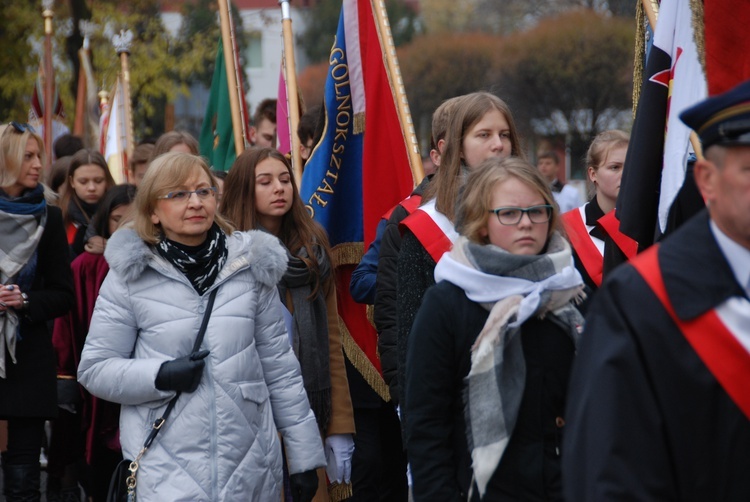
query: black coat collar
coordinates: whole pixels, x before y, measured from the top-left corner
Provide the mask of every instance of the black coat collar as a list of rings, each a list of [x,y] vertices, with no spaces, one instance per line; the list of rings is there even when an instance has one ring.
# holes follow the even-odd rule
[[[745,296],[745,292],[736,279],[723,253],[719,247],[710,229],[708,213],[704,210],[685,223],[682,227],[664,241],[658,252],[659,263],[670,300],[678,317],[683,320],[690,320],[719,305],[729,298],[735,296]]]

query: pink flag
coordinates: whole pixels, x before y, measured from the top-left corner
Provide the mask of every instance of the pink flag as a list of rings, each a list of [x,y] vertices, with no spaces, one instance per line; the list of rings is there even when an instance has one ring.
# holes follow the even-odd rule
[[[288,103],[287,88],[284,73],[284,62],[282,61],[279,79],[277,105],[277,135],[278,141],[277,148],[281,153],[285,155],[291,152],[292,137],[291,137],[289,109]]]

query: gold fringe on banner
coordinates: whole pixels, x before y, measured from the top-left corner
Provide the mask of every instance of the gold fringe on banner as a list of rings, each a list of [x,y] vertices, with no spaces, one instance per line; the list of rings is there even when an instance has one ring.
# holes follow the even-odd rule
[[[354,134],[360,134],[364,133],[365,129],[365,113],[363,112],[354,114],[353,131]]]
[[[705,35],[704,12],[704,5],[702,0],[691,0],[690,2],[692,14],[692,22],[693,34],[699,60],[703,70],[703,74],[707,76],[706,65]]]
[[[340,502],[349,498],[353,496],[353,491],[351,483],[344,484],[332,483],[329,487],[329,496],[330,502]]]
[[[349,332],[343,320],[339,316],[339,327],[343,337],[343,343],[344,353],[352,364],[359,372],[374,391],[385,401],[390,401],[391,399],[388,387],[380,374],[371,362],[367,356],[357,344]]]
[[[362,242],[355,243],[343,243],[335,246],[332,250],[332,258],[335,268],[344,265],[358,265],[364,253],[364,247]]]
[[[645,11],[642,2],[638,0],[636,12],[636,23],[635,46],[634,63],[633,82],[632,105],[632,113],[634,120],[639,101],[645,64],[646,40],[646,20]]]
[[[374,317],[374,305],[368,304],[366,307],[366,312],[367,318],[371,325],[375,328]]]

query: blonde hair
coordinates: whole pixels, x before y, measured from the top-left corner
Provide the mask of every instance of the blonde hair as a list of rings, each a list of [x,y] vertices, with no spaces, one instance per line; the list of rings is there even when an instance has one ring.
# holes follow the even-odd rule
[[[160,226],[152,223],[151,216],[155,209],[159,197],[173,190],[180,189],[189,178],[204,172],[212,186],[216,186],[216,181],[204,160],[200,157],[180,152],[168,152],[154,159],[139,186],[135,200],[134,228],[143,241],[152,245],[158,243],[162,234]],[[232,233],[234,229],[217,211],[214,216],[214,220],[223,231],[228,234]]]
[[[587,152],[585,160],[586,162],[586,175],[587,187],[590,195],[593,196],[596,191],[595,187],[590,180],[588,173],[590,168],[596,172],[605,161],[609,154],[612,150],[623,146],[627,147],[630,139],[630,135],[624,131],[618,130],[608,130],[600,133],[594,138]]]
[[[34,138],[38,144],[40,152],[39,153],[42,165],[45,163],[45,152],[43,140],[37,133],[27,129],[22,132],[17,131],[12,125],[8,124],[0,127],[0,187],[5,187],[10,186],[16,183],[20,174],[26,151],[26,146],[30,138]]]
[[[463,96],[456,104],[449,116],[445,139],[445,147],[441,155],[440,166],[422,198],[424,203],[435,198],[435,208],[453,221],[455,217],[455,211],[458,193],[461,186],[461,178],[463,143],[466,133],[484,117],[490,111],[497,110],[502,114],[508,123],[511,146],[511,156],[525,158],[525,154],[521,148],[519,135],[510,109],[506,103],[495,95],[485,92],[477,92]]]
[[[445,139],[450,118],[454,113],[460,104],[463,95],[450,98],[442,102],[435,110],[432,115],[431,132],[431,148],[438,150],[438,142]]]
[[[538,192],[542,197],[547,205],[553,206],[552,213],[549,223],[547,239],[558,228],[559,218],[559,211],[547,183],[536,168],[525,160],[517,157],[509,157],[505,159],[491,158],[484,161],[469,174],[462,197],[458,204],[456,230],[471,241],[481,245],[489,243],[488,237],[482,235],[482,230],[487,229],[488,217],[495,217],[489,213],[492,202],[493,193],[497,184],[512,178],[516,179]]]

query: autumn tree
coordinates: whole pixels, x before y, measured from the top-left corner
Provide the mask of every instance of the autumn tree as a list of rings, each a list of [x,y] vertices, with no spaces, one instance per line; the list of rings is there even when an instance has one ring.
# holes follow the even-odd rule
[[[632,84],[632,57],[634,30],[630,21],[587,11],[576,11],[542,21],[532,30],[507,38],[497,53],[496,78],[519,121],[527,125],[534,123],[541,126],[547,134],[567,135],[574,167],[579,167],[578,177],[582,177],[580,164],[591,137],[602,130],[611,127],[619,114],[631,106]]]
[[[218,22],[218,6],[216,0],[197,0],[193,3],[184,3],[182,9],[183,21],[178,38],[179,42],[177,50],[179,57],[192,57],[189,53],[195,50],[194,36],[201,40],[214,40],[213,51],[202,51],[201,55],[204,59],[203,63],[193,76],[195,80],[201,83],[206,87],[210,87],[214,71],[216,51],[221,34],[220,26]],[[234,2],[229,2],[234,26],[234,34],[240,55],[244,50],[249,44],[249,38],[244,29],[241,15]],[[249,86],[246,80],[245,87]]]
[[[459,2],[452,0],[420,0],[420,14],[427,34],[446,32],[480,32],[506,35],[529,29],[534,26],[543,18],[583,8],[606,14],[634,18],[636,1],[631,0],[463,0]]]
[[[0,9],[3,14],[3,20],[0,24],[0,69],[0,120],[24,120],[28,113],[32,88],[39,65],[39,55],[34,50],[34,45],[40,50],[43,33],[43,28],[40,4],[10,0],[0,0]]]
[[[420,16],[422,20],[426,34],[433,35],[444,33],[456,33],[468,31],[475,17],[476,4],[475,0],[462,1],[448,0],[420,0]]]
[[[67,115],[68,126],[72,125],[78,63],[77,54],[81,41],[77,20],[89,19],[99,26],[99,31],[92,37],[91,46],[96,83],[110,91],[120,68],[120,61],[112,46],[111,35],[122,29],[130,29],[134,35],[129,64],[135,139],[163,132],[164,105],[181,93],[187,93],[189,85],[206,67],[214,65],[218,31],[198,30],[182,38],[171,36],[164,28],[159,13],[159,3],[155,0],[132,0],[126,3],[114,0],[102,0],[94,3],[72,0],[68,2],[55,2],[55,36],[54,45],[56,81]],[[12,22],[0,23],[0,43],[4,48],[0,55],[0,118],[24,119],[29,109],[31,95],[41,57],[42,30],[41,6],[35,3],[0,0],[4,17]]]
[[[411,112],[420,138],[429,138],[431,113],[443,101],[451,97],[479,90],[494,90],[495,84],[491,70],[494,59],[494,53],[499,43],[499,37],[485,34],[440,34],[421,37],[399,51],[398,55]]]

